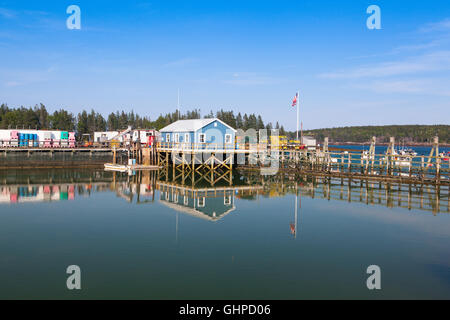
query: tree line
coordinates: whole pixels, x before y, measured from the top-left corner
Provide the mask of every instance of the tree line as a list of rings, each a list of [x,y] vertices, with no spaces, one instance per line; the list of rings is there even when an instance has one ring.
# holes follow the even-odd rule
[[[134,128],[144,128],[149,129],[153,128],[158,130],[180,119],[201,119],[201,109],[195,109],[182,113],[178,111],[161,115],[153,121],[148,116],[141,116],[132,111],[127,113],[123,111],[118,111],[110,113],[106,118],[101,114],[93,110],[89,112],[85,110],[75,115],[66,110],[62,109],[49,113],[44,105],[40,104],[33,107],[24,107],[12,108],[3,103],[0,107],[0,129],[31,129],[76,131],[79,137],[85,134],[92,134],[96,131],[118,131],[123,130],[130,126]],[[233,111],[225,111],[222,109],[215,114],[211,111],[202,118],[212,118],[216,117],[236,129],[241,129],[246,130],[252,128],[257,130],[262,129],[279,129],[281,135],[285,135],[285,130],[277,121],[275,125],[269,122],[265,124],[261,116],[254,114],[238,113],[236,116]]]
[[[148,116],[141,116],[133,112],[116,111],[109,114],[106,118],[101,114],[93,110],[89,112],[84,110],[75,115],[66,110],[62,109],[49,113],[44,105],[40,104],[33,107],[24,107],[12,108],[3,103],[0,107],[0,129],[51,129],[77,132],[79,137],[85,134],[92,134],[96,131],[118,131],[123,130],[130,126],[134,128],[153,128],[158,130],[180,119],[202,119],[201,109],[195,109],[181,113],[177,111],[165,114],[161,114],[153,121]],[[372,136],[376,136],[379,143],[389,142],[389,137],[395,137],[397,142],[412,143],[426,143],[432,141],[432,137],[438,135],[441,143],[450,143],[450,125],[391,125],[389,126],[360,126],[307,130],[302,134],[313,136],[321,143],[328,136],[331,142],[349,142],[362,143],[370,141]],[[280,135],[286,135],[291,139],[295,138],[296,132],[287,132],[277,121],[274,126],[271,122],[265,123],[260,115],[235,113],[221,109],[215,113],[211,111],[202,118],[211,118],[216,117],[236,129],[247,130],[251,128],[258,130],[263,129],[278,129]]]
[[[431,143],[434,136],[438,136],[441,143],[450,143],[450,125],[388,125],[386,126],[363,126],[345,127],[320,129],[304,131],[304,135],[314,136],[318,141],[323,142],[325,137],[329,137],[330,142],[347,142],[364,143],[369,141],[373,136],[377,136],[377,142],[382,143],[388,143],[390,137],[395,137],[397,143]],[[288,134],[294,136],[295,132]]]

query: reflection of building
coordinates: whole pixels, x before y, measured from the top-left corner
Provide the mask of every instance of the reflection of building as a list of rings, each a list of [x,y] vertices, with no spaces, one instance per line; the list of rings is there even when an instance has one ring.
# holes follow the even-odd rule
[[[234,188],[218,188],[213,191],[207,188],[203,189],[191,189],[179,186],[168,185],[159,183],[160,193],[160,202],[175,210],[197,217],[212,221],[215,221],[220,219],[235,209],[234,202]]]
[[[66,200],[73,200],[75,197],[75,185],[26,185],[22,186],[0,186],[0,203],[14,203],[37,202],[55,201]]]
[[[258,190],[262,188],[257,186],[226,187],[196,188],[192,188],[174,184],[158,182],[158,187],[160,194],[160,202],[169,207],[180,212],[186,213],[190,215],[212,221],[216,221],[222,218],[235,209],[234,201],[235,195],[240,196],[256,194]]]
[[[76,193],[80,196],[91,193],[92,191],[99,192],[109,190],[109,183],[92,183],[88,184],[82,183],[75,183],[71,184],[40,184],[18,185],[4,185],[0,186],[0,204],[10,203],[11,204],[35,202],[49,202],[71,200],[75,200]]]

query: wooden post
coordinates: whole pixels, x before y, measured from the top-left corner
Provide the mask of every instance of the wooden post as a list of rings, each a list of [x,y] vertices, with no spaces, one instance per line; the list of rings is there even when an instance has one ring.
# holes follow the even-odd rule
[[[348,153],[348,173],[351,173],[351,155],[352,154]]]
[[[176,155],[175,157],[174,153],[172,153],[172,170],[173,174],[172,181],[175,181],[175,173],[176,159]]]
[[[192,171],[191,169],[192,175],[191,179],[192,187],[196,186],[195,185],[195,154],[193,150],[192,152],[191,159],[192,167]]]
[[[182,183],[184,186],[185,180],[185,153],[183,150],[182,157]]]
[[[386,154],[387,160],[386,158],[387,164],[387,174],[392,176],[393,172],[394,159],[393,157],[395,149],[395,139],[394,137],[390,137],[390,141]]]
[[[434,146],[436,150],[435,152],[436,154],[436,183],[439,184],[440,182],[440,164],[439,147],[439,137],[437,136],[435,137],[434,138]]]
[[[211,174],[211,182],[214,187],[214,157],[212,152],[211,154],[210,160],[211,162],[210,166]]]
[[[421,178],[423,183],[424,175],[424,169],[425,165],[424,156],[421,156]]]

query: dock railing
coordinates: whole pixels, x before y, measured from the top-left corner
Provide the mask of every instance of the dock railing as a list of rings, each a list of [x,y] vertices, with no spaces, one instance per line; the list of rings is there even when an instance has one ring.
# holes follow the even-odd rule
[[[197,152],[198,151],[233,151],[237,149],[234,143],[186,143],[180,142],[182,143],[170,142],[159,142],[157,145],[157,151],[175,152],[180,151],[178,152],[187,151],[185,152],[193,151]]]
[[[287,164],[294,162],[299,166],[314,171],[322,171],[338,173],[355,174],[371,176],[398,176],[406,178],[413,178],[423,180],[432,180],[438,182],[445,181],[450,182],[450,159],[439,156],[414,155],[367,154],[363,152],[324,152],[319,150],[315,152],[307,152],[299,155],[296,160],[292,154],[284,152],[285,154],[284,159]]]

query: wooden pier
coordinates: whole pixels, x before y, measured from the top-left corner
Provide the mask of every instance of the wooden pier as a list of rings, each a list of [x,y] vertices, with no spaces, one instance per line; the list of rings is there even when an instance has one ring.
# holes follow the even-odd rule
[[[202,180],[204,180],[213,186],[223,179],[230,185],[232,184],[232,173],[234,158],[237,152],[244,154],[245,150],[238,150],[230,148],[217,148],[217,145],[207,144],[198,145],[194,144],[178,144],[174,145],[170,144],[159,144],[157,148],[158,158],[158,165],[161,169],[160,175],[168,182],[171,170],[172,181],[181,179],[183,185],[188,178],[193,186]]]
[[[99,166],[108,161],[111,161],[114,153],[112,148],[47,148],[9,147],[7,148],[0,148],[0,168],[6,169],[17,168],[59,168],[95,166]],[[126,149],[119,149],[117,154],[124,158],[126,154]]]
[[[0,168],[45,167],[73,167],[79,165],[102,165],[106,163],[129,165],[128,160],[134,158],[136,168],[160,168],[160,175],[165,181],[181,179],[183,183],[187,181],[194,185],[201,179],[214,186],[223,180],[232,185],[232,171],[236,168],[259,169],[261,174],[268,175],[275,174],[279,171],[296,172],[334,178],[348,178],[348,179],[422,184],[429,185],[450,185],[450,160],[439,155],[439,140],[435,136],[430,155],[421,155],[395,154],[395,141],[392,137],[386,153],[378,155],[375,151],[375,138],[373,138],[369,149],[365,151],[338,151],[329,149],[327,137],[322,147],[302,150],[294,146],[282,146],[258,143],[226,144],[196,143],[155,143],[150,149],[138,143],[125,147],[112,146],[107,148],[0,148]]]
[[[328,139],[326,138],[323,147],[310,150],[287,149],[278,146],[274,147],[266,144],[247,144],[239,148],[232,146],[205,144],[164,143],[156,146],[157,160],[157,165],[161,167],[162,173],[168,182],[170,170],[172,181],[180,178],[184,180],[196,174],[213,185],[226,177],[231,185],[232,177],[231,172],[234,167],[260,170],[261,174],[274,174],[279,171],[296,172],[327,177],[390,182],[401,183],[414,183],[434,185],[450,185],[450,161],[440,156],[438,138],[434,137],[434,142],[430,155],[419,155],[397,154],[394,148],[395,140],[391,137],[391,142],[385,154],[375,154],[375,136],[368,151],[330,151],[328,147]]]

